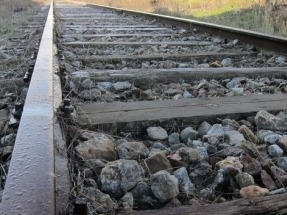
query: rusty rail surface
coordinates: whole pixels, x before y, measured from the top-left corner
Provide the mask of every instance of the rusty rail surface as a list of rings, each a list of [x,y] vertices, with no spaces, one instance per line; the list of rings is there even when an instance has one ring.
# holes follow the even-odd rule
[[[53,39],[53,0],[52,0],[39,49],[38,55],[23,112],[16,140],[4,193],[0,211],[1,215],[9,214],[18,215],[22,214],[37,215],[47,215],[55,214],[55,189],[53,131],[53,105],[54,101],[53,94]]]
[[[245,43],[252,44],[261,49],[270,51],[274,51],[283,54],[287,54],[287,38],[283,37],[266,34],[237,28],[229,27],[221,25],[209,23],[195,20],[164,15],[156,14],[125,9],[112,7],[101,5],[96,4],[86,3],[87,6],[94,6],[107,9],[115,10],[119,12],[123,12],[132,15],[139,15],[144,17],[148,19],[155,19],[158,21],[177,26],[180,26],[191,30],[196,29],[203,32],[209,33],[213,35],[217,35],[224,38],[231,39],[238,39]],[[73,3],[76,1],[72,1]]]

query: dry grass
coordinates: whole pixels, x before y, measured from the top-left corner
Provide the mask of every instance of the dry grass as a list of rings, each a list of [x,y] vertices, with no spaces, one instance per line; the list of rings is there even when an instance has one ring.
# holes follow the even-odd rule
[[[143,11],[152,12],[154,8],[153,7],[150,3],[149,0],[77,0],[79,1],[89,3],[94,3],[108,6],[125,8],[127,9],[138,10]]]
[[[210,22],[229,26],[242,28],[275,35],[287,36],[287,4],[285,0],[78,0],[81,1],[116,7],[120,7],[135,10],[171,15],[181,17],[186,17]]]
[[[48,2],[48,0],[0,0],[0,36],[2,37],[5,35],[9,34],[13,30],[15,26],[18,26],[26,20],[28,16],[24,13],[20,13],[18,12],[26,11],[37,5],[41,3]]]
[[[33,2],[30,0],[23,0],[19,1],[15,0],[0,0],[0,19],[4,20],[8,20],[12,18],[15,13],[16,12],[24,9],[28,7],[32,6]]]

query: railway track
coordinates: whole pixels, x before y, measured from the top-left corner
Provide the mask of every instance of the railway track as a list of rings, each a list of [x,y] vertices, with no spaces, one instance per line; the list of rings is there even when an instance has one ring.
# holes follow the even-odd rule
[[[287,39],[200,22],[91,5],[80,4],[64,1],[56,1],[51,4],[21,119],[0,209],[1,214],[110,214],[117,213],[140,214],[168,214],[185,213],[206,214],[213,210],[215,214],[240,214],[244,213],[261,214],[286,213],[285,198],[287,159],[286,113],[287,83],[286,77],[287,67],[286,53]],[[29,29],[36,27],[30,24]]]

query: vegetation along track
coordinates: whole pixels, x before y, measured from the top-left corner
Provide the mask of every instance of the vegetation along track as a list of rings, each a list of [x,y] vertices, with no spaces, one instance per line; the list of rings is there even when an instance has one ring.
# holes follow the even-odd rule
[[[23,112],[17,136],[0,210],[2,214],[111,214],[115,213],[140,214],[173,214],[177,213],[208,214],[211,210],[216,214],[286,214],[285,194],[287,162],[286,82],[286,39],[197,22],[134,12],[70,2],[54,1],[51,5]],[[53,13],[56,21],[53,26]]]

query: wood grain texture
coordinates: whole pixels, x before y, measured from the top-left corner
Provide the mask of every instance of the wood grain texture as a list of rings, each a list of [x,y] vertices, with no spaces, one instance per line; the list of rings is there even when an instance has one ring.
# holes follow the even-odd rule
[[[202,42],[198,41],[184,42],[177,41],[173,42],[125,42],[121,41],[119,42],[64,42],[61,44],[68,46],[78,47],[85,46],[93,46],[112,45],[123,45],[138,46],[145,45],[149,46],[154,45],[159,45],[178,46],[205,46],[213,44],[210,42]],[[157,30],[160,28],[131,28],[131,30],[135,29],[136,30],[141,30],[141,29],[145,31],[146,30]],[[129,29],[127,28],[121,28],[124,30]],[[104,30],[108,30],[108,27],[107,29]]]
[[[127,212],[125,213],[121,213],[119,214],[136,215],[180,215],[178,214],[187,215],[189,214],[194,215],[243,215],[241,214],[248,215],[266,215],[264,214],[273,215],[280,215],[287,214],[287,206],[286,201],[287,197],[287,193],[284,194],[271,196],[269,196],[251,199],[241,199],[233,201],[222,203],[206,205],[199,206],[197,205],[176,207],[170,208],[166,208],[158,210],[138,211]]]
[[[138,34],[134,33],[136,34],[68,34],[60,35],[64,38],[72,38],[70,37],[77,38],[89,38],[106,37],[170,37],[173,35],[171,34]]]
[[[153,31],[157,32],[155,31],[165,31],[169,32],[173,31],[167,28],[122,28],[118,27],[120,28],[109,28],[103,29],[106,31],[115,31],[113,32],[122,31],[146,31],[148,32]],[[88,28],[89,27],[86,27],[82,28],[72,28],[70,29],[74,29],[78,31],[82,29],[84,29],[84,30]],[[92,28],[95,30],[103,30],[102,28]]]
[[[114,63],[120,62],[123,60],[171,60],[175,59],[180,60],[186,60],[203,58],[207,58],[207,57],[211,60],[215,60],[219,58],[230,57],[230,58],[240,56],[252,56],[256,54],[252,52],[219,52],[221,53],[213,52],[197,52],[199,53],[181,54],[161,54],[139,55],[116,55],[94,56],[78,56],[75,58],[68,58],[68,60],[79,60],[83,62],[98,62],[96,61]]]
[[[162,83],[185,82],[189,82],[202,79],[224,79],[237,77],[258,78],[262,77],[277,78],[287,78],[287,68],[272,67],[268,68],[225,68],[184,68],[162,69],[139,69],[117,70],[85,70],[76,72],[74,76],[72,73],[72,78],[77,78],[77,74],[81,72],[86,73],[89,78],[95,82],[104,81],[116,82],[119,81],[128,81],[133,82],[135,86],[147,86],[153,83]]]
[[[216,97],[205,99],[191,99],[171,100],[153,101],[131,102],[126,103],[122,102],[106,103],[95,103],[79,105],[77,110],[79,123],[83,127],[112,129],[118,131],[141,132],[149,126],[158,125],[168,129],[170,127],[174,124],[181,125],[198,124],[205,120],[210,120],[211,122],[218,117],[224,117],[228,116],[237,118],[246,115],[254,114],[260,110],[273,111],[279,111],[286,108],[286,103],[287,95],[281,94],[276,94],[274,95],[261,95],[225,97]]]
[[[69,28],[158,28],[158,26],[154,25],[141,25],[137,24],[133,25],[121,25],[117,24],[113,25],[108,24],[106,25],[97,25],[90,23],[92,24],[88,24],[88,23],[84,25],[81,23],[82,24],[77,24],[69,25],[71,24],[65,25],[62,27]]]

